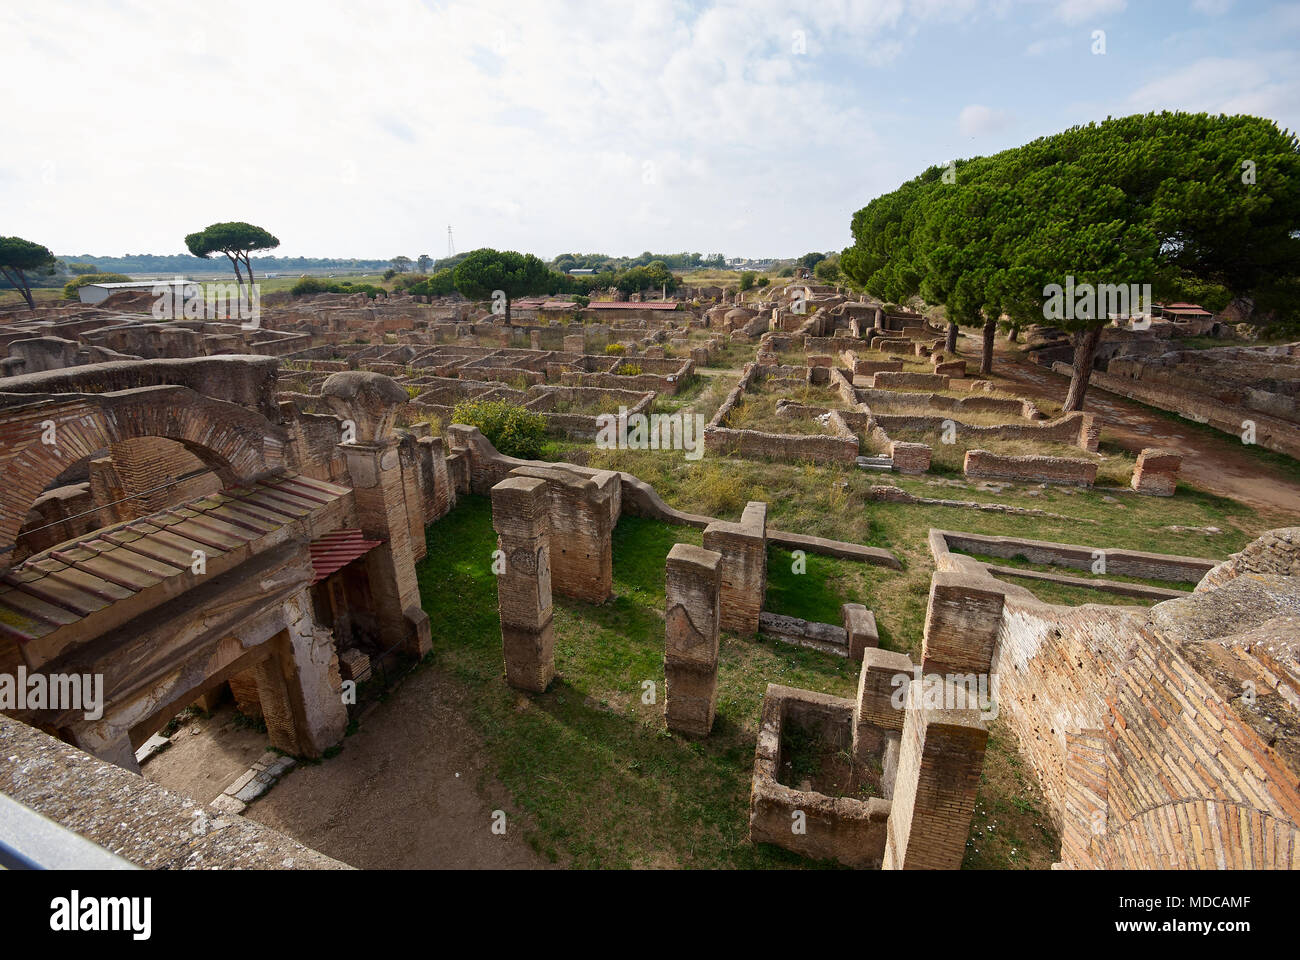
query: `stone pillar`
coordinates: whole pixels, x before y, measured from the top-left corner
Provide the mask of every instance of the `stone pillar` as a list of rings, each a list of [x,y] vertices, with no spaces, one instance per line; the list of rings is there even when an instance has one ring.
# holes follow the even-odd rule
[[[891,805],[883,869],[959,869],[963,860],[988,738],[987,728],[979,710],[968,706],[951,709],[924,706],[928,696],[908,696]],[[946,704],[961,704],[962,690],[944,680],[942,701]]]
[[[413,657],[422,657],[432,649],[429,620],[422,609],[415,572],[405,485],[393,426],[398,406],[409,401],[406,391],[387,376],[361,371],[335,373],[322,385],[322,396],[344,423],[346,440],[350,434],[354,441],[339,443],[353,488],[357,519],[365,537],[382,541],[366,555],[366,566],[376,614],[386,643],[400,643]]]
[[[73,745],[105,762],[111,763],[137,774],[142,772],[127,732],[101,726],[96,727],[74,728],[64,731],[64,735]]]
[[[314,621],[310,592],[304,591],[288,602],[287,609],[299,615],[290,621],[283,639],[278,641],[277,654],[267,663],[278,666],[284,677],[288,704],[299,749],[298,755],[318,758],[329,748],[342,742],[349,721],[342,697],[342,682],[339,672],[337,650],[332,631]],[[272,722],[268,713],[267,724],[269,731]],[[266,701],[262,698],[263,708],[266,714]]]
[[[715,521],[707,526],[703,535],[703,549],[718,552],[722,557],[720,598],[721,612],[720,627],[746,637],[754,636],[758,631],[760,614],[764,603],[766,584],[766,503],[751,500],[746,507],[739,523]]]
[[[665,720],[670,730],[693,736],[708,736],[716,711],[722,554],[679,542],[671,550],[666,561],[666,579]]]
[[[504,555],[504,572],[498,574],[498,599],[507,683],[514,688],[539,693],[545,690],[555,675],[550,564],[550,501],[547,482],[541,478],[511,477],[495,485],[491,490],[493,525],[498,535],[498,546]]]
[[[842,604],[841,613],[843,626],[846,633],[849,659],[855,662],[861,660],[865,649],[879,647],[879,638],[874,614],[862,604]]]
[[[959,675],[972,674],[987,676],[990,672],[998,631],[1001,623],[1005,597],[1002,592],[985,586],[987,581],[956,572],[936,572],[932,577],[923,642],[922,667],[925,674]]]
[[[1174,495],[1182,460],[1182,455],[1170,450],[1156,448],[1145,448],[1140,452],[1131,481],[1131,488],[1142,494],[1167,497]]]

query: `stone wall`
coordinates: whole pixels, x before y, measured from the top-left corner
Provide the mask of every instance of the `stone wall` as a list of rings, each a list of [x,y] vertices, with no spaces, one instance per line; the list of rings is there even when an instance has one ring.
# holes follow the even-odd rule
[[[1022,588],[988,579],[982,589],[1003,591],[1005,607],[998,630],[995,666],[1000,710],[1039,779],[1062,838],[1061,864],[1077,868],[1222,868],[1295,866],[1300,848],[1300,795],[1296,788],[1300,759],[1300,736],[1295,707],[1279,684],[1297,682],[1293,620],[1300,605],[1300,582],[1291,574],[1232,575],[1250,567],[1294,569],[1295,531],[1276,531],[1242,551],[1245,560],[1216,569],[1193,595],[1143,609],[1089,605],[1071,608],[1046,605]],[[974,561],[938,551],[939,569],[959,569],[978,575]],[[1242,697],[1248,679],[1258,693]]]
[[[1048,456],[1004,456],[981,450],[975,449],[966,451],[962,473],[968,478],[991,479],[1001,479],[1021,482],[1048,483],[1082,486],[1091,486],[1095,481],[1098,467],[1095,462]]]
[[[612,594],[612,529],[617,520],[620,500],[619,475],[608,471],[586,476],[560,466],[525,465],[513,468],[509,474],[514,477],[538,478],[547,481],[550,498],[550,562],[553,589],[560,595],[598,604],[605,602]]]
[[[1204,394],[1126,378],[1095,370],[1090,377],[1090,386],[1175,413],[1196,422],[1208,424],[1231,435],[1242,438],[1247,420],[1255,424],[1255,442],[1268,449],[1300,460],[1300,425],[1236,405],[1223,403]],[[1070,365],[1058,362],[1052,366],[1056,372],[1069,376]]]

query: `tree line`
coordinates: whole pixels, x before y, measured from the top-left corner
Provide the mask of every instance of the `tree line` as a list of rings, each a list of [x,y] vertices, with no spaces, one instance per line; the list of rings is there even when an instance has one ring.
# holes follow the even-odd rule
[[[1264,118],[1165,112],[1106,120],[1073,128],[997,154],[935,166],[857,211],[850,222],[854,243],[840,255],[839,272],[879,299],[903,303],[914,296],[946,309],[950,348],[955,348],[957,325],[982,329],[981,372],[991,372],[994,340],[999,322],[1015,331],[1039,323],[1065,330],[1074,346],[1073,375],[1064,409],[1080,410],[1104,327],[1126,311],[1097,307],[1097,291],[1150,287],[1156,299],[1194,299],[1214,311],[1230,304],[1255,322],[1292,322],[1300,299],[1300,149],[1295,135]],[[1067,289],[1075,299],[1061,307]]]

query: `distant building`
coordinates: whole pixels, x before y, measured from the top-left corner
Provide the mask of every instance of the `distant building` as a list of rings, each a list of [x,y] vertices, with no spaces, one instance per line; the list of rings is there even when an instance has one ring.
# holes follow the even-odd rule
[[[183,298],[187,287],[191,288],[197,285],[195,281],[178,278],[167,280],[150,280],[85,284],[79,290],[80,302],[87,304],[99,304],[111,295],[123,291],[145,291],[152,292],[159,287],[170,287],[174,296]]]
[[[576,268],[566,271],[570,275],[595,275],[595,270],[591,268]]]

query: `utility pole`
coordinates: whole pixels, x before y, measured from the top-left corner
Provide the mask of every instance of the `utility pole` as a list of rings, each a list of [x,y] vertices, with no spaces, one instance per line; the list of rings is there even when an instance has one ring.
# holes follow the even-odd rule
[[[448,225],[447,232],[448,239],[447,244],[447,254],[449,258],[453,256],[455,252],[451,225]]]

